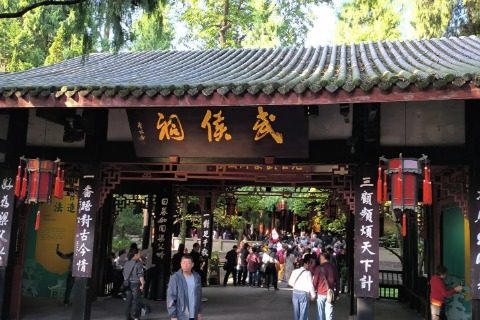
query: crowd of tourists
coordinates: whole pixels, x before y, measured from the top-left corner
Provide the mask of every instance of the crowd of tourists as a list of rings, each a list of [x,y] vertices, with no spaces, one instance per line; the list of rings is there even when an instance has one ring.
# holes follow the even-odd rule
[[[317,289],[318,297],[325,293],[325,287],[334,288],[336,295],[344,288],[342,274],[346,276],[345,241],[341,238],[328,233],[313,233],[309,235],[303,232],[299,235],[292,235],[288,233],[279,236],[275,231],[272,236],[256,242],[242,241],[239,246],[235,245],[225,256],[223,285],[226,286],[230,277],[233,277],[233,286],[248,286],[254,288],[262,288],[278,290],[278,282],[289,282],[296,274],[294,270],[305,266],[305,261],[309,261],[308,270],[312,277],[312,283]],[[147,307],[142,301],[142,293],[147,298],[150,285],[150,279],[149,275],[151,260],[151,253],[148,249],[141,252],[133,243],[128,252],[124,251],[114,260],[113,265],[117,274],[114,281],[114,295],[126,299],[126,319],[138,319],[141,311]],[[206,264],[202,261],[199,243],[194,243],[190,251],[181,243],[172,258],[172,275],[182,270],[183,257],[187,257],[191,262],[193,273],[198,275],[202,285],[205,285],[207,272],[204,268]],[[119,290],[124,279],[130,279],[130,288],[123,295]],[[328,311],[328,303],[317,297],[318,308]],[[291,285],[294,289],[294,296],[296,295],[295,286],[305,282],[300,279]],[[327,286],[320,279],[331,279],[331,283]],[[327,261],[332,268],[325,268]],[[331,272],[325,276],[325,272]]]
[[[303,265],[302,260],[305,255],[309,254],[318,262],[321,253],[328,252],[335,267],[338,275],[338,281],[339,287],[343,289],[347,277],[345,252],[346,246],[345,242],[341,237],[335,236],[330,233],[314,233],[307,235],[304,231],[298,235],[292,235],[288,233],[282,236],[268,238],[260,242],[249,242],[243,241],[239,248],[236,244],[226,255],[224,265],[225,275],[223,282],[223,286],[227,285],[229,278],[233,277],[233,285],[243,286],[247,285],[252,287],[277,288],[277,282],[282,281],[287,282],[294,269]]]

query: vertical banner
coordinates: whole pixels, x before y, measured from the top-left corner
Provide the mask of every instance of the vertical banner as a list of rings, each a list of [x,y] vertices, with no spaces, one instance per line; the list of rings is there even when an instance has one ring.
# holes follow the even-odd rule
[[[360,168],[356,187],[355,204],[355,251],[354,282],[355,292],[357,297],[378,298],[379,292],[379,218],[378,205],[376,202],[376,190],[374,186],[374,181],[376,181],[376,172],[375,168],[364,167],[366,168]]]
[[[212,246],[212,239],[213,219],[213,215],[209,209],[208,209],[203,212],[202,217],[202,224],[201,247],[201,255],[204,261],[208,260],[211,256]],[[207,200],[208,207],[206,208],[210,208],[209,201]]]
[[[95,180],[93,176],[86,176],[80,180],[79,197],[76,226],[76,230],[73,261],[72,266],[72,274],[74,277],[91,278],[92,274],[94,239],[97,207],[96,194],[97,190],[94,190]]]
[[[14,204],[14,198],[13,177],[0,177],[1,181],[0,194],[0,267],[6,267],[8,262],[10,242]]]
[[[170,264],[171,260],[171,239],[173,219],[173,212],[175,203],[172,197],[172,189],[170,185],[166,186],[163,186],[156,198],[156,204],[153,216],[153,221],[154,227],[153,234],[152,249],[153,263],[156,267],[158,276],[157,281],[157,286],[151,291],[153,291],[151,295],[158,299],[165,299],[167,286],[171,270]]]
[[[470,212],[469,216],[470,232],[470,241],[471,251],[470,255],[471,277],[471,287],[472,299],[480,299],[480,184],[474,180],[475,176],[472,180],[471,185],[472,191],[474,194],[472,195]]]

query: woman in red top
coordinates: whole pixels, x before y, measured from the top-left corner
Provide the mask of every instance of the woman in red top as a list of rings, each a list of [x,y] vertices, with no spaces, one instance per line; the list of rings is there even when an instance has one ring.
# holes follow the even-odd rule
[[[445,309],[445,299],[452,296],[457,293],[463,291],[463,286],[457,286],[452,289],[447,289],[445,285],[444,280],[447,274],[447,269],[442,265],[437,266],[437,270],[436,275],[431,276],[430,285],[431,287],[430,296],[432,320],[446,320]]]

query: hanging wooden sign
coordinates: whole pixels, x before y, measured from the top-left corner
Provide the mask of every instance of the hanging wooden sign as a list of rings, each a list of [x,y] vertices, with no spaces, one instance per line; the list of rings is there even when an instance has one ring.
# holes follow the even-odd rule
[[[85,177],[80,180],[79,201],[77,215],[77,221],[72,269],[72,275],[75,277],[91,278],[92,274],[95,229],[97,205],[97,190],[95,190],[95,179],[92,177]]]
[[[128,111],[129,122],[135,146],[137,157],[167,157],[171,155],[177,155],[181,157],[254,158],[273,156],[280,158],[308,158],[308,120],[302,108],[259,107],[199,108],[183,108],[137,109]]]
[[[373,182],[376,181],[376,170],[373,168],[361,168],[359,174],[359,180],[356,187],[355,206],[355,251],[354,282],[355,292],[357,297],[361,297],[378,298],[379,292],[379,218],[378,205],[376,201],[376,189]]]
[[[0,267],[6,267],[8,263],[12,223],[14,207],[15,196],[14,191],[13,178],[10,176],[1,176],[0,179],[1,186],[0,187]]]

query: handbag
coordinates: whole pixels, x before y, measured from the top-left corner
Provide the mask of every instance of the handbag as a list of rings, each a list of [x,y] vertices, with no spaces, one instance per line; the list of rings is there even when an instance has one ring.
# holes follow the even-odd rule
[[[135,266],[134,264],[128,276],[129,277],[124,278],[124,279],[120,288],[120,291],[123,292],[130,290],[130,281],[129,279],[132,273],[134,268],[135,268]]]

